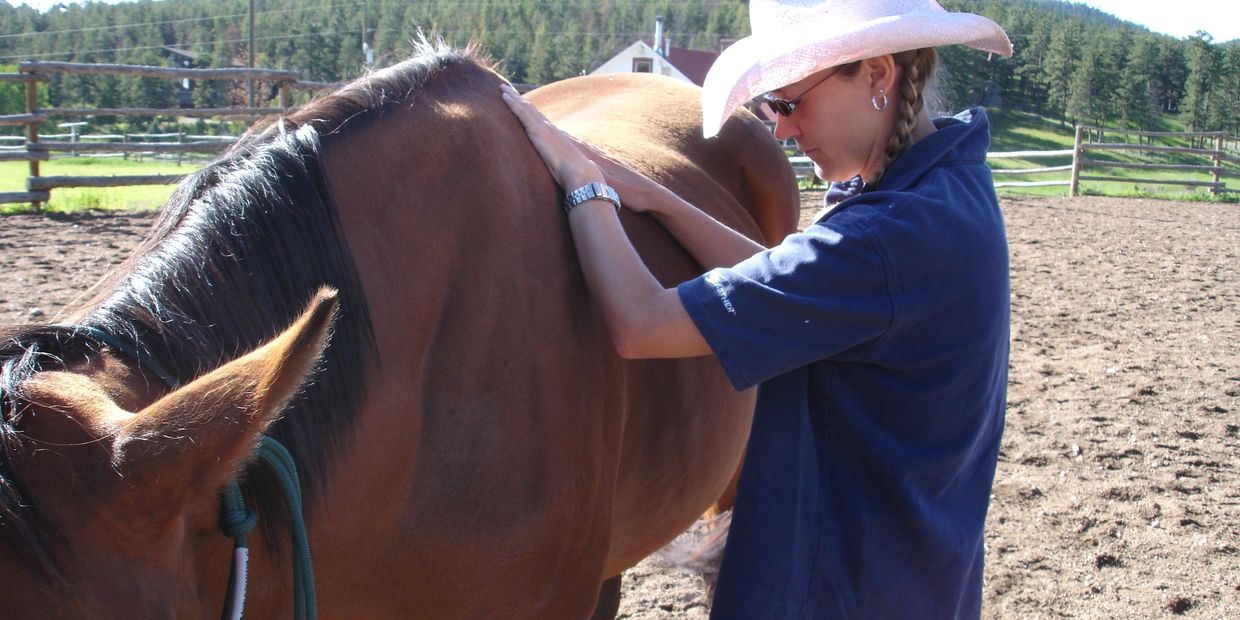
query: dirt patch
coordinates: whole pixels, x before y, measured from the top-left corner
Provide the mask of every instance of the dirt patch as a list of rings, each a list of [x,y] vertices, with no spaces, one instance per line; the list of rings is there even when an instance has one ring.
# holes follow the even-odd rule
[[[87,213],[63,215],[16,215],[0,217],[0,325],[54,322],[61,311],[126,257],[141,240],[154,219],[155,212],[140,213]]]
[[[1012,351],[1006,432],[987,526],[986,618],[1240,617],[1240,484],[1236,455],[1240,453],[1240,271],[1240,207],[1107,198],[1031,199],[1004,200],[1012,260]],[[27,215],[0,218],[0,323],[47,322],[136,246],[152,219],[152,214],[50,216]],[[708,614],[697,578],[674,572],[652,558],[627,573],[620,617],[698,619]],[[803,223],[816,211],[822,193],[806,192]]]

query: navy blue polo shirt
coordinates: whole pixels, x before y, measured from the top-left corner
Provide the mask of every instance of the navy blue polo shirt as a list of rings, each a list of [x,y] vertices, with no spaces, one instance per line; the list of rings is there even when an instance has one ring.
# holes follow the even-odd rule
[[[712,612],[712,619],[864,618],[977,618],[980,614],[983,567],[983,530],[1004,420],[1009,344],[1009,266],[1004,226],[985,157],[989,142],[988,119],[980,108],[936,122],[937,130],[893,162],[877,188],[845,200],[807,230],[731,268],[715,269],[679,287],[680,299],[738,390],[759,385],[758,402]]]

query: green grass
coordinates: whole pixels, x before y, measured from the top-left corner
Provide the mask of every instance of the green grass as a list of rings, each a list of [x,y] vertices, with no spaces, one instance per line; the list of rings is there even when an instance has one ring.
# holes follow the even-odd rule
[[[173,192],[174,185],[131,186],[108,188],[56,188],[51,190],[49,202],[44,204],[45,211],[70,212],[88,210],[150,210],[162,206]],[[207,162],[203,159],[186,159],[179,165],[173,160],[153,160],[147,156],[142,162],[116,158],[60,157],[40,163],[40,176],[99,176],[173,174],[188,174],[197,170]],[[30,167],[24,162],[0,162],[0,192],[24,192]],[[31,211],[32,204],[0,204],[0,214]]]

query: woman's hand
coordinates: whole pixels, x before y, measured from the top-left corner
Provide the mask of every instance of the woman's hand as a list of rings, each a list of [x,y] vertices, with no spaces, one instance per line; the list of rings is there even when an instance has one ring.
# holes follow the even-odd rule
[[[508,84],[502,84],[501,97],[526,129],[527,134],[559,185],[566,190],[571,190],[593,181],[603,180],[619,193],[626,209],[636,212],[657,211],[656,206],[675,197],[654,180],[567,134],[555,126]]]
[[[589,159],[577,141],[556,127],[540,112],[520,95],[510,84],[501,85],[501,97],[524,127],[529,138],[558,184],[566,190],[572,190],[591,182],[604,181],[604,175],[599,166]]]
[[[624,202],[624,208],[634,212],[655,211],[653,205],[659,192],[671,194],[654,180],[622,163],[615,160],[586,143],[575,141],[587,158],[601,169],[607,184],[615,189]]]

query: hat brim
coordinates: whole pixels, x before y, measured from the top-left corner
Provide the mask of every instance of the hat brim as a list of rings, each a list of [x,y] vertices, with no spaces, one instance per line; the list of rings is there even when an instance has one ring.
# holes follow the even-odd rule
[[[992,20],[974,14],[937,11],[921,11],[857,24],[832,23],[826,19],[809,20],[790,31],[756,34],[742,39],[726,49],[715,61],[705,79],[702,92],[703,134],[708,138],[716,135],[733,111],[760,94],[786,86],[824,69],[863,59],[909,50],[953,44],[962,44],[984,51],[1007,56],[1012,55],[1012,46],[1004,30]]]

